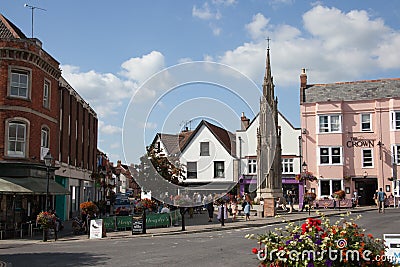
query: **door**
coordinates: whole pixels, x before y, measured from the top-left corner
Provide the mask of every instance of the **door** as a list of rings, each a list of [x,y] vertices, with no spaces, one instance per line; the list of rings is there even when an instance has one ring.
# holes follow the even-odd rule
[[[362,206],[371,205],[375,205],[375,201],[373,198],[375,193],[377,189],[377,179],[375,178],[373,179],[361,179],[355,182],[355,186],[358,190],[359,196],[359,205]]]

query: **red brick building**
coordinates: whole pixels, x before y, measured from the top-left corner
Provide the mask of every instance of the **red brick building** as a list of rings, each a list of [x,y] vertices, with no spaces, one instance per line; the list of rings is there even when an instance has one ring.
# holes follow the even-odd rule
[[[56,208],[58,215],[65,219],[79,211],[79,203],[88,199],[93,193],[93,181],[90,174],[96,170],[97,130],[97,114],[61,76],[60,63],[44,50],[40,41],[35,38],[28,38],[11,22],[0,14],[0,222],[11,226],[34,218],[35,214],[45,207],[46,193],[49,195],[49,207]],[[48,172],[43,159],[49,151],[53,158],[53,165]],[[47,180],[49,180],[49,188],[47,191]]]

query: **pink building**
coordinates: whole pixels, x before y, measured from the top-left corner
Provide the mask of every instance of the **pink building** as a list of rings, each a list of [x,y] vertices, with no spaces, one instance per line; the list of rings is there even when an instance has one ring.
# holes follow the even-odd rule
[[[307,75],[303,69],[300,78],[300,103],[302,138],[303,165],[317,177],[317,181],[307,182],[307,190],[316,193],[318,199],[330,197],[334,192],[341,189],[345,191],[347,199],[351,199],[357,191],[360,206],[374,204],[373,196],[377,189],[382,188],[387,195],[391,194],[398,196],[398,187],[397,174],[400,162],[400,78],[363,81],[343,82],[328,84],[307,84]]]

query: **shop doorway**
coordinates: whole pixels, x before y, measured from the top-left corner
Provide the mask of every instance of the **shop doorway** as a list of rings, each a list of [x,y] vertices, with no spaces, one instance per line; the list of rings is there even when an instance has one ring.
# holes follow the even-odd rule
[[[362,206],[371,205],[375,205],[375,200],[373,199],[376,191],[378,189],[377,180],[376,178],[372,178],[370,179],[364,179],[356,180],[355,183],[355,187],[358,191],[359,199],[359,205]]]
[[[287,200],[287,195],[290,190],[294,196],[294,204],[298,204],[299,202],[299,185],[298,183],[294,184],[286,183],[288,184],[284,183],[286,184],[282,184],[283,191],[283,195]]]

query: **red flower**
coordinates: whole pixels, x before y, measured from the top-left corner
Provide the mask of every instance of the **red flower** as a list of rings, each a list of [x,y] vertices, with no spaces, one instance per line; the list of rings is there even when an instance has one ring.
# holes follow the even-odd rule
[[[257,254],[258,253],[258,249],[257,248],[253,248],[252,251],[253,254]]]

